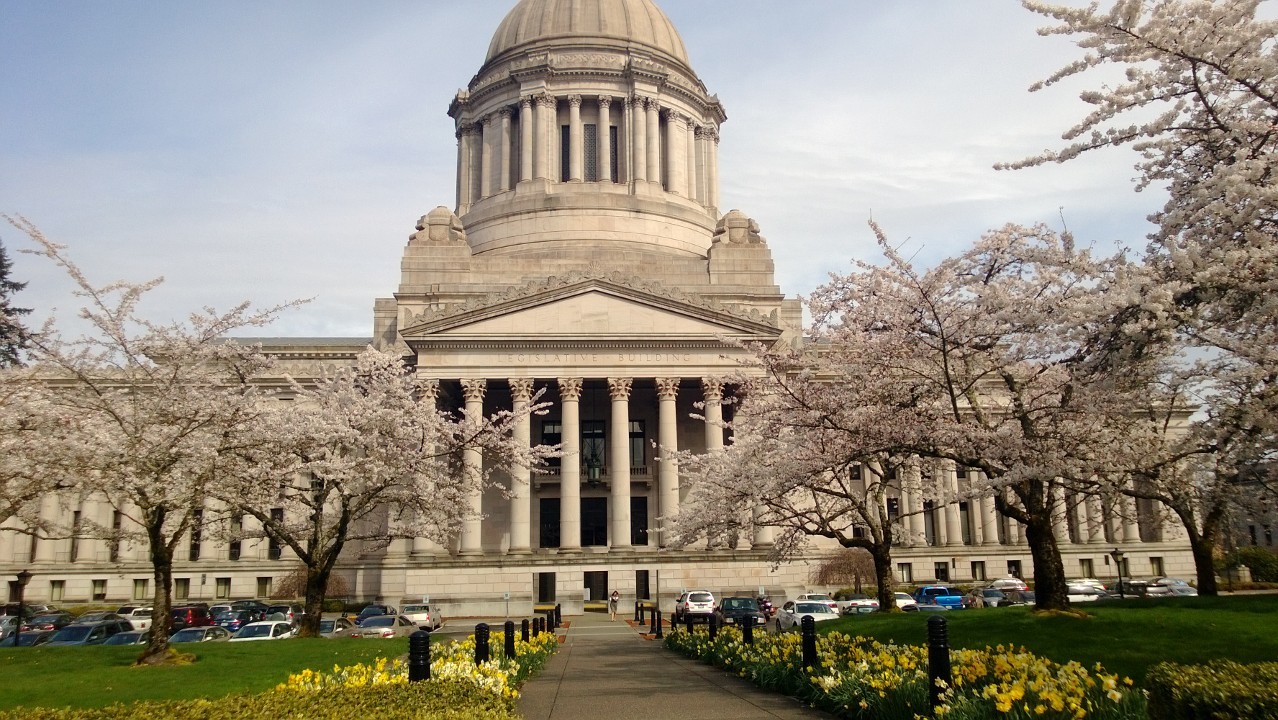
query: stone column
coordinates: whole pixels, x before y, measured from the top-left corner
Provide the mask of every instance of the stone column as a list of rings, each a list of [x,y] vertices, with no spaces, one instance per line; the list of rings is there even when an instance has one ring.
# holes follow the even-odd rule
[[[511,156],[513,144],[511,123],[512,109],[508,107],[503,107],[497,111],[500,118],[500,175],[497,183],[498,191],[505,192],[510,190],[510,181],[512,174]]]
[[[494,116],[490,114],[481,119],[482,126],[480,166],[480,198],[486,198],[494,194],[494,153],[495,139]]]
[[[1064,489],[1058,485],[1052,487],[1051,493],[1052,503],[1052,527],[1054,536],[1058,545],[1068,543],[1070,538],[1069,527],[1069,520]]]
[[[659,492],[658,496],[660,505],[658,516],[670,517],[677,513],[679,504],[679,488],[678,463],[675,456],[678,450],[677,413],[677,394],[681,378],[657,378],[657,385],[659,404],[659,429],[658,438],[660,458]],[[658,546],[665,547],[668,543],[668,532],[671,522],[664,518],[659,521]]]
[[[1138,510],[1135,499],[1127,495],[1120,495],[1116,503],[1121,515],[1123,541],[1127,543],[1141,542],[1138,514]]]
[[[460,551],[462,555],[475,555],[482,554],[482,488],[475,488],[469,496],[469,512],[463,523]],[[465,403],[465,416],[477,422],[483,418],[483,403],[486,390],[486,380],[481,378],[466,378],[461,381]],[[468,448],[463,452],[464,470],[468,476],[468,481],[477,484],[482,475],[482,454],[478,449]]]
[[[704,395],[705,437],[707,453],[712,453],[722,450],[724,445],[723,440],[722,401],[723,383],[717,378],[706,377],[701,379]]]
[[[979,499],[982,528],[982,545],[989,546],[1000,545],[998,527],[998,517],[993,497],[983,497]]]
[[[961,523],[961,512],[958,499],[958,483],[955,465],[952,461],[943,462],[939,469],[942,474],[943,487],[945,491],[945,501],[944,514],[946,530],[946,546],[964,546]]]
[[[906,524],[911,538],[911,546],[927,546],[925,523],[926,519],[924,512],[924,501],[921,490],[921,471],[917,462],[911,462],[897,469],[901,477],[901,481],[909,514]]]
[[[443,550],[438,543],[422,535],[419,528],[418,534],[412,539],[411,548],[411,554],[415,556],[432,556],[441,554]],[[437,409],[438,405],[439,385],[438,380],[428,379],[419,381],[419,387],[421,394],[419,402],[433,409]],[[434,453],[436,446],[432,445],[431,450]]]
[[[644,181],[648,179],[647,166],[647,129],[646,112],[647,98],[636,96],[631,104],[630,127],[633,144],[631,179],[637,181]]]
[[[531,552],[531,511],[530,468],[526,466],[516,466],[512,471],[510,494],[511,536],[509,552],[515,554]],[[513,440],[523,448],[531,445],[531,423],[528,411],[533,391],[534,382],[532,378],[513,378],[509,380],[513,402],[513,412],[515,416],[512,430]]]
[[[718,127],[712,127],[708,137],[707,148],[708,152],[707,171],[707,181],[709,206],[717,209],[719,205],[719,185],[718,168],[717,147],[719,140]]]
[[[12,563],[16,565],[22,563],[14,560],[16,544],[15,540],[19,535],[12,530],[20,526],[12,517],[0,524],[0,563],[7,565]]]
[[[618,149],[618,173],[617,182],[628,182],[633,179],[631,153],[633,149],[632,130],[633,125],[632,114],[632,99],[628,96],[624,96],[619,99],[621,106],[621,116],[619,122],[619,129],[618,138],[620,145]]]
[[[533,98],[529,96],[522,96],[520,102],[520,182],[530,181],[533,177],[534,137],[533,133],[534,127],[534,115]]]
[[[686,151],[685,163],[687,178],[686,196],[690,199],[699,200],[698,182],[699,169],[698,165],[697,130],[696,124],[689,118],[686,127],[685,141]]]
[[[630,476],[629,423],[628,401],[632,382],[632,378],[608,378],[611,403],[610,434],[608,446],[609,463],[610,497],[612,507],[611,548],[615,550],[631,549],[631,520],[630,505],[631,499]]]
[[[561,460],[560,485],[561,506],[560,511],[560,551],[576,551],[580,549],[581,527],[580,474],[581,465],[580,442],[581,437],[580,418],[580,398],[583,382],[582,378],[558,378],[558,383],[562,408],[562,443],[564,455]]]
[[[611,97],[605,95],[599,97],[598,102],[597,147],[598,153],[597,157],[598,177],[600,182],[608,183],[613,181],[611,170],[611,139],[610,128],[611,122],[610,113]]]
[[[673,194],[686,196],[687,181],[686,162],[687,152],[685,147],[687,132],[687,118],[673,109],[667,109],[665,113],[667,120],[667,154],[669,181],[667,190]]]
[[[659,104],[656,98],[648,98],[646,111],[646,173],[649,181],[659,185],[662,181],[660,147],[660,127]]]
[[[584,147],[583,130],[580,112],[582,97],[578,95],[571,95],[567,98],[569,105],[569,182],[583,182],[583,167]]]
[[[56,561],[56,551],[59,543],[55,540],[44,537],[42,533],[39,539],[35,539],[35,548],[34,563],[51,563]],[[50,523],[56,523],[60,515],[59,499],[55,493],[47,493],[40,499],[40,519]]]
[[[543,93],[535,97],[536,108],[535,109],[536,121],[534,149],[534,178],[551,179],[550,169],[551,165],[550,161],[553,145],[553,130],[555,123],[556,100],[548,94]]]
[[[709,133],[708,126],[700,125],[695,128],[696,156],[695,166],[696,188],[696,197],[699,202],[708,207],[709,203],[707,188],[708,166],[708,141]]]
[[[1087,544],[1105,544],[1105,539],[1103,506],[1099,495],[1088,495],[1085,499],[1087,538]]]
[[[473,155],[471,145],[472,137],[470,124],[465,124],[459,127],[457,135],[458,139],[459,166],[458,173],[458,206],[460,214],[464,214],[469,208],[473,201],[472,196],[473,183],[472,178],[473,169],[471,160]]]

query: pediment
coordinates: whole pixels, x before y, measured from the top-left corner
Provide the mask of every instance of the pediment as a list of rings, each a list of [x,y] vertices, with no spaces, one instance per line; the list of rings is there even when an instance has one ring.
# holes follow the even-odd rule
[[[760,340],[775,339],[781,331],[761,319],[755,320],[720,309],[613,283],[595,278],[507,298],[498,298],[487,304],[469,305],[462,311],[416,322],[399,331],[406,341],[477,340],[491,341],[678,340],[711,340],[724,337]]]

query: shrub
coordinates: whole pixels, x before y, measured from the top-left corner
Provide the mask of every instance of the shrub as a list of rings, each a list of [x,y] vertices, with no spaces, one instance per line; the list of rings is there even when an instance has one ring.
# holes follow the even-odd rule
[[[1226,560],[1228,566],[1243,565],[1248,566],[1254,582],[1278,582],[1278,555],[1257,547],[1246,547],[1236,551]]]
[[[1178,720],[1228,718],[1278,718],[1278,663],[1242,664],[1230,661],[1215,661],[1202,665],[1183,665],[1164,663],[1154,666],[1147,675],[1148,711],[1150,720]]]

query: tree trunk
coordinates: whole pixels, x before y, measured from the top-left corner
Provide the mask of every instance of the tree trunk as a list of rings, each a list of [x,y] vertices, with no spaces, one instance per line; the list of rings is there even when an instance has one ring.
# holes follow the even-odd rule
[[[146,513],[150,555],[153,568],[154,591],[152,609],[151,637],[145,650],[135,661],[135,665],[148,665],[165,664],[172,661],[168,639],[172,629],[171,595],[172,577],[172,553],[163,536],[163,526],[166,514],[162,507]]]
[[[1026,537],[1034,566],[1034,591],[1037,609],[1064,610],[1069,608],[1068,594],[1063,561],[1056,543],[1051,521],[1050,508],[1044,508],[1042,512],[1028,514],[1030,522],[1026,524]]]
[[[877,592],[880,611],[889,611],[895,608],[895,598],[891,550],[891,546],[881,543],[877,543],[870,550],[874,564],[877,587]]]
[[[306,567],[305,606],[305,612],[299,630],[299,637],[318,637],[323,610],[326,590],[331,570],[331,563],[312,564],[308,563]]]

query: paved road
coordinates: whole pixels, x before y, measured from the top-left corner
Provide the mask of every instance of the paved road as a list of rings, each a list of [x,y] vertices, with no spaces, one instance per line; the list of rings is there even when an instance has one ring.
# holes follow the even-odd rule
[[[696,662],[665,649],[660,641],[646,640],[624,620],[610,621],[604,613],[588,613],[567,618],[571,627],[561,631],[567,638],[545,668],[522,688],[518,710],[528,720],[658,720],[664,718],[694,718],[698,720],[738,720],[813,719],[833,717],[800,704],[797,700],[761,690],[740,678],[713,667]]]

